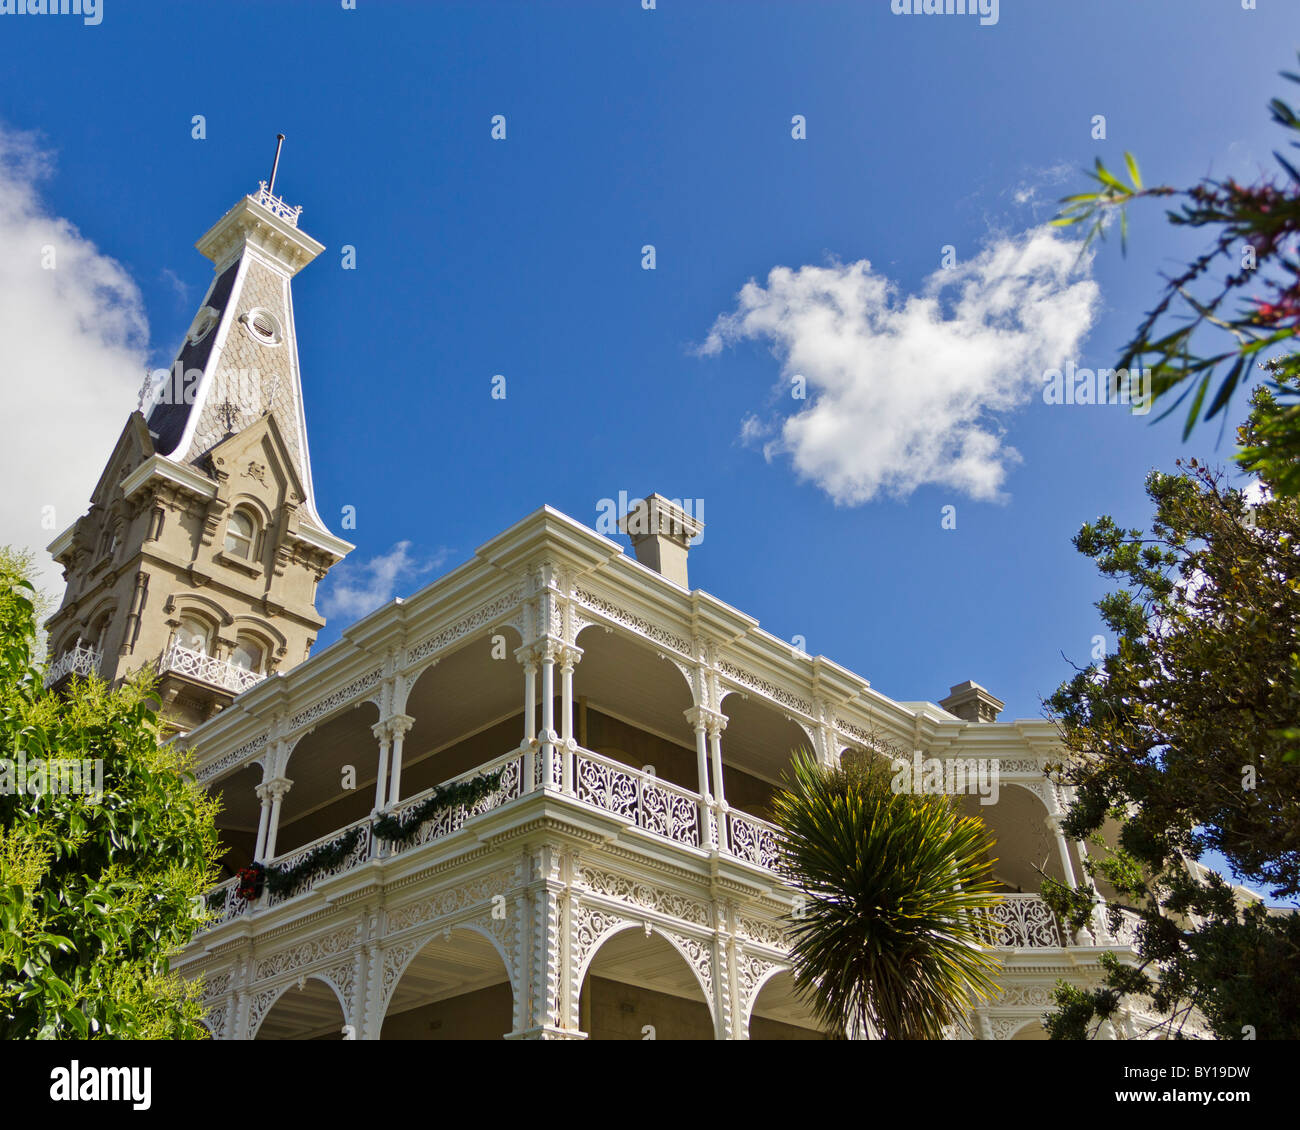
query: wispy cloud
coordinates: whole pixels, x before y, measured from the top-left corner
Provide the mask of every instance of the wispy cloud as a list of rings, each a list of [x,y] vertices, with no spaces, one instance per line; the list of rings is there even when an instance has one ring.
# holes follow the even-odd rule
[[[941,485],[980,500],[1000,499],[1008,467],[1021,457],[1004,439],[1001,420],[1042,388],[1042,372],[1074,356],[1093,323],[1100,292],[1089,276],[1091,260],[1049,227],[1038,227],[1018,238],[996,237],[972,260],[931,274],[918,294],[903,294],[865,260],[823,267],[773,268],[764,286],[752,280],[739,293],[736,310],[718,317],[699,352],[708,356],[745,339],[768,342],[780,362],[785,399],[800,375],[807,384],[807,400],[787,400],[796,410],[765,420],[752,413],[741,422],[741,438],[751,444],[772,433],[762,449],[768,459],[788,453],[799,476],[815,483],[838,504],[859,505],[884,493],[903,499],[925,484]]]
[[[43,548],[87,509],[91,491],[132,408],[147,362],[148,325],[140,292],[123,266],[106,256],[67,219],[50,215],[41,200],[41,184],[53,171],[53,156],[34,136],[0,126],[0,316],[0,366],[9,390],[9,410],[0,417],[0,475],[7,484],[29,484],[0,494],[0,542],[35,549],[43,566],[36,583],[57,598],[63,587],[61,575]]]
[[[160,277],[171,287],[181,302],[186,304],[189,300],[189,287],[180,276],[169,268],[163,268],[160,273]]]
[[[411,554],[411,541],[404,540],[395,544],[389,552],[357,563],[347,559],[332,570],[322,591],[321,608],[327,617],[341,617],[349,621],[358,619],[393,599],[399,586],[415,581],[444,564],[450,553],[444,547],[428,558],[417,558]]]

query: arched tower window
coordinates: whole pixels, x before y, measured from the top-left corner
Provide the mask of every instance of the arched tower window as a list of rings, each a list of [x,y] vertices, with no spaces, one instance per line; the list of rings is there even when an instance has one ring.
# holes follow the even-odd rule
[[[252,558],[257,526],[252,516],[247,510],[239,509],[233,512],[228,521],[224,548],[227,553],[246,560]]]
[[[255,673],[262,673],[265,656],[265,649],[255,640],[246,636],[239,636],[231,655],[231,663],[238,668]]]
[[[176,632],[176,643],[190,650],[205,654],[209,652],[209,633],[207,625],[199,618],[191,615],[181,616],[180,624]]]

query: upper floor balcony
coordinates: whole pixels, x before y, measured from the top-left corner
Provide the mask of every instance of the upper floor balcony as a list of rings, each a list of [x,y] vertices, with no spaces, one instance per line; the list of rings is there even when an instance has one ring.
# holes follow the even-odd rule
[[[157,669],[160,674],[175,673],[234,694],[238,694],[261,682],[265,678],[263,674],[174,642],[167,648],[159,659]]]
[[[102,656],[101,652],[78,643],[64,653],[50,665],[44,679],[44,686],[48,688],[67,676],[76,675],[84,678],[99,672]]]

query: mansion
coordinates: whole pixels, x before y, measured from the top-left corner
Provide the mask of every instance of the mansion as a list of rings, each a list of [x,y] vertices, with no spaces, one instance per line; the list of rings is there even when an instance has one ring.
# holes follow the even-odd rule
[[[353,547],[326,527],[313,496],[290,281],[323,250],[270,184],[238,202],[196,245],[214,266],[213,279],[176,360],[185,395],[142,394],[92,495],[90,510],[50,545],[69,585],[50,624],[49,685],[92,672],[113,682],[146,665],[157,672],[163,713],[178,743],[194,751],[198,782],[220,797],[224,879],[208,897],[206,922],[173,967],[202,982],[207,1026],[215,1039],[828,1039],[795,991],[786,932],[799,895],[784,879],[769,805],[797,748],[832,766],[846,755],[981,761],[998,769],[996,804],[964,799],[994,832],[1001,902],[985,929],[1001,960],[1000,998],[971,1009],[954,1039],[1041,1039],[1054,983],[1099,984],[1103,953],[1131,954],[1131,922],[1114,937],[1101,913],[1089,930],[1068,936],[1037,894],[1044,874],[1073,885],[1088,851],[1059,830],[1066,797],[1043,770],[1062,753],[1053,725],[1041,720],[997,721],[1003,703],[974,681],[957,684],[941,702],[890,700],[855,673],[763,631],[755,618],[688,584],[688,556],[703,524],[678,502],[651,494],[620,517],[634,550],[545,505],[482,544],[468,561],[407,599],[381,606],[316,655],[316,586]],[[1115,1035],[1138,1036],[1158,1018],[1133,1012],[1117,1021]]]

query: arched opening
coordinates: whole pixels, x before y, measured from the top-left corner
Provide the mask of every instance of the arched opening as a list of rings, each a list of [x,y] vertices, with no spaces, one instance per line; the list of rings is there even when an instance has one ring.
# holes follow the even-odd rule
[[[289,986],[275,1002],[263,1019],[254,1037],[257,1040],[340,1040],[344,1038],[347,1021],[336,992],[329,983],[315,976],[308,976],[303,981]]]
[[[652,765],[656,777],[697,793],[699,788],[694,732],[684,713],[694,704],[690,689],[680,669],[651,649],[619,633],[609,632],[598,626],[588,626],[577,638],[584,655],[574,671],[575,733],[579,746],[639,770]],[[561,718],[561,704],[557,701],[555,718]]]
[[[818,1023],[812,1011],[797,994],[793,974],[787,970],[773,974],[762,986],[752,1005],[749,1021],[749,1039],[754,1040],[815,1040],[832,1038]]]
[[[366,817],[373,809],[378,761],[378,746],[371,728],[378,720],[378,708],[367,700],[324,721],[295,744],[284,772],[293,783],[283,800],[275,847],[277,857]]]
[[[980,795],[966,794],[961,798],[964,815],[981,817],[996,840],[990,861],[993,875],[1000,892],[1010,894],[1038,894],[1043,881],[1038,867],[1058,881],[1065,882],[1065,874],[1056,841],[1046,824],[1047,810],[1041,799],[1028,790],[1007,782],[1001,782],[997,803],[990,805],[982,804]]]
[[[205,655],[210,653],[213,628],[209,622],[194,613],[184,613],[174,634],[174,642],[184,648]]]
[[[579,1000],[580,1027],[593,1040],[711,1040],[715,1038],[713,1018],[698,976],[673,944],[655,930],[648,934],[635,926],[610,935],[591,958],[583,980]]]
[[[723,697],[722,710],[729,720],[721,739],[725,797],[730,806],[765,820],[771,820],[770,804],[791,763],[793,751],[799,748],[812,749],[813,743],[803,729],[761,698],[732,691]]]
[[[469,640],[420,673],[408,695],[404,712],[415,720],[404,741],[399,799],[405,799],[518,750],[523,736],[523,671],[514,654],[522,642],[514,628],[499,626]]]
[[[410,960],[394,989],[384,1017],[380,1038],[386,1040],[496,1040],[510,1033],[513,1023],[513,994],[505,964],[495,945],[475,929],[453,928],[448,935],[438,933]]]
[[[253,860],[260,814],[260,801],[255,791],[263,776],[261,766],[253,763],[209,786],[208,792],[218,799],[221,807],[215,820],[223,852],[219,860],[220,872],[217,882],[231,878]]]
[[[251,636],[241,634],[237,638],[231,653],[230,661],[232,665],[242,670],[254,673],[263,673],[265,664],[266,648],[261,642]]]
[[[1021,1027],[1012,1035],[1011,1039],[1017,1041],[1043,1041],[1048,1040],[1049,1036],[1041,1021],[1035,1019],[1029,1021]]]

